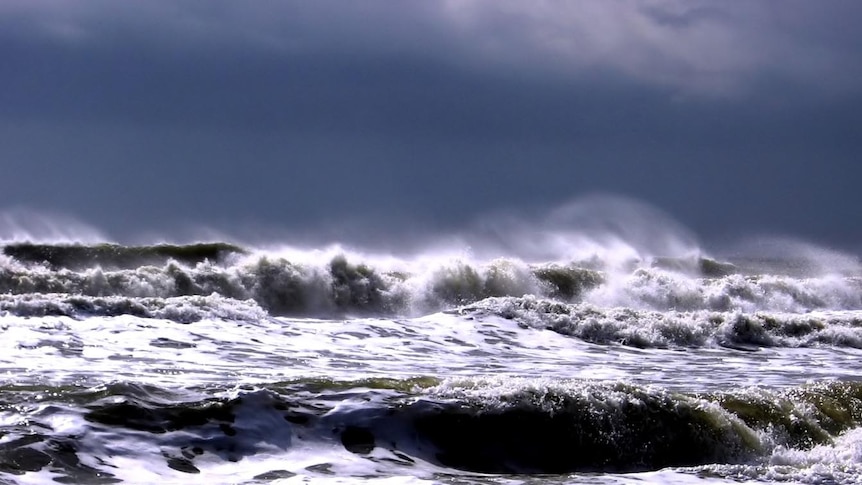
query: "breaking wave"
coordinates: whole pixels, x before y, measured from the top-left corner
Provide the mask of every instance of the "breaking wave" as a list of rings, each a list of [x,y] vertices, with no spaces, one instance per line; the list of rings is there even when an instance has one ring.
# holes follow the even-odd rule
[[[132,314],[149,315],[161,304],[147,299],[174,299],[160,306],[167,307],[190,297],[221,298],[223,303],[251,301],[273,316],[343,314],[393,316],[425,314],[471,304],[493,297],[523,297],[531,295],[568,304],[586,303],[609,308],[623,306],[641,311],[796,312],[862,309],[862,278],[854,275],[818,274],[801,277],[789,274],[754,272],[735,264],[702,257],[634,259],[625,264],[593,258],[586,260],[531,263],[512,257],[481,261],[464,258],[418,258],[410,260],[384,260],[342,250],[283,253],[248,249],[224,243],[130,247],[110,244],[84,245],[56,245],[17,243],[4,246],[0,266],[0,290],[4,295],[0,305],[6,312],[39,315],[38,302],[45,301],[44,314],[121,314],[124,304]]]
[[[457,313],[477,318],[490,314],[514,321],[524,327],[549,330],[596,344],[618,344],[640,348],[653,348],[718,346],[741,349],[755,349],[759,347],[808,347],[817,345],[862,348],[862,315],[855,311],[814,312],[803,314],[759,311],[751,313],[702,310],[685,312],[642,310],[621,307],[605,308],[589,304],[568,304],[557,301],[532,297],[517,298],[493,298],[460,308]]]

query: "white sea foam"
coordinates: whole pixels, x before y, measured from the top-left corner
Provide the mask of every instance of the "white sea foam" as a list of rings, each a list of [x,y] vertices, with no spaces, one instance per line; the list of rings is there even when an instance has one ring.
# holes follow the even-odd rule
[[[528,328],[501,317],[438,314],[414,319],[368,319],[334,320],[277,318],[252,321],[205,320],[183,325],[167,320],[128,316],[98,317],[77,320],[66,317],[3,317],[0,365],[5,372],[0,379],[8,383],[98,384],[106,378],[171,387],[183,387],[207,384],[234,385],[272,382],[319,375],[340,379],[358,379],[368,377],[454,376],[467,377],[490,375],[536,379],[581,379],[654,383],[670,388],[695,389],[701,386],[716,388],[758,384],[785,386],[823,378],[851,378],[862,372],[858,362],[862,351],[851,348],[781,348],[742,352],[720,347],[708,347],[684,352],[660,348],[648,349],[589,343],[554,331]],[[649,330],[662,322],[645,321],[630,331],[645,333],[643,339],[661,339],[668,331]]]

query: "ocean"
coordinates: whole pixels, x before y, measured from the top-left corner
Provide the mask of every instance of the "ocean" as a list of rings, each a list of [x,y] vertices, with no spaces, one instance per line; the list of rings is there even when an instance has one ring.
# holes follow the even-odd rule
[[[0,262],[0,483],[359,483],[414,484],[709,483],[768,482],[848,484],[862,482],[862,273],[857,257],[803,244],[761,245],[759,250],[714,255],[693,246],[654,243],[647,250],[623,239],[593,239],[575,252],[532,252],[497,246],[494,250],[429,248],[402,252],[334,245],[202,243],[125,245],[105,242],[6,241]],[[567,243],[544,234],[533,247],[565,247]]]

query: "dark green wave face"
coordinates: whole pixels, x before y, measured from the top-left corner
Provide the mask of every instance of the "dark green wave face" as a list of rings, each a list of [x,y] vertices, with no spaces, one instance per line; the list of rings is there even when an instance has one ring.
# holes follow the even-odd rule
[[[829,443],[845,431],[862,423],[862,385],[855,383],[816,384],[781,391],[751,390],[709,394],[685,394],[621,384],[572,383],[566,386],[503,391],[473,383],[461,388],[430,377],[407,380],[375,379],[356,381],[305,379],[268,385],[229,395],[214,389],[175,391],[149,386],[118,383],[96,388],[5,387],[0,390],[0,407],[22,409],[24,420],[0,429],[6,439],[0,448],[0,471],[13,474],[50,468],[76,481],[110,477],[110,466],[101,471],[84,464],[81,453],[96,453],[95,459],[108,465],[112,458],[97,451],[110,449],[109,440],[139,439],[148,444],[143,449],[158,449],[170,468],[195,474],[200,460],[236,461],[278,448],[288,461],[292,449],[310,444],[340,447],[343,451],[375,460],[375,450],[386,450],[408,466],[417,459],[463,471],[489,473],[633,472],[694,465],[754,463],[767,458],[774,447],[782,446],[802,450]],[[57,414],[83,417],[86,427],[71,435],[52,432],[48,424]]]

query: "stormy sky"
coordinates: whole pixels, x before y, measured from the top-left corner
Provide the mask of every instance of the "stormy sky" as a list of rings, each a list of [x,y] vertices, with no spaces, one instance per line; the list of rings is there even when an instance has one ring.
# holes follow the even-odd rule
[[[116,237],[194,227],[232,232],[324,228],[335,238],[362,228],[443,231],[471,224],[485,215],[521,211],[536,215],[590,194],[618,194],[665,212],[705,240],[731,239],[744,234],[780,234],[828,244],[859,247],[862,236],[858,213],[862,203],[862,46],[862,3],[855,1],[552,1],[454,0],[434,2],[374,1],[221,1],[5,0],[0,11],[0,211],[49,214],[85,221]]]

